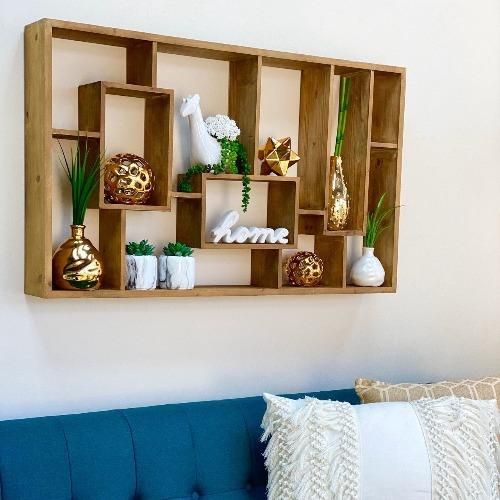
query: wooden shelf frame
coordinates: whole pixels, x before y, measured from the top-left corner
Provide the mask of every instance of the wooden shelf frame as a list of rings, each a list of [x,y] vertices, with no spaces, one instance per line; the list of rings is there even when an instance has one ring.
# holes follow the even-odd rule
[[[405,68],[244,47],[47,19],[43,19],[25,27],[25,103],[26,211],[25,293],[45,298],[169,297],[201,296],[393,293],[397,286],[398,236],[399,212],[395,212],[391,228],[380,239],[376,251],[386,270],[386,282],[379,288],[350,287],[347,277],[347,237],[364,235],[367,213],[385,191],[389,203],[399,205],[401,174],[405,78]],[[228,111],[241,128],[241,139],[247,150],[254,175],[261,171],[258,157],[262,66],[300,70],[299,151],[298,178],[251,176],[251,182],[268,182],[270,192],[268,206],[285,208],[268,210],[268,226],[291,228],[291,243],[287,245],[216,245],[205,242],[206,183],[214,179],[231,182],[241,181],[241,176],[200,176],[192,193],[179,193],[171,183],[173,90],[157,88],[157,52],[227,61],[229,65]],[[100,249],[106,270],[102,289],[94,292],[66,292],[52,289],[52,140],[86,140],[96,155],[104,148],[105,98],[110,94],[146,99],[145,155],[157,172],[158,160],[164,167],[159,169],[159,188],[151,205],[139,207],[104,203],[102,184],[94,204],[99,210]],[[189,291],[165,290],[142,291],[125,290],[125,244],[126,216],[129,210],[170,210],[172,198],[176,200],[177,238],[200,248],[251,249],[251,281],[249,286],[201,286]],[[79,130],[52,129],[52,42],[56,38],[126,48],[126,82],[92,82],[79,88]],[[352,78],[350,111],[344,145],[344,173],[351,198],[351,217],[344,231],[327,231],[329,167],[335,108],[334,77],[345,74]],[[296,248],[299,234],[314,235],[314,249],[326,263],[322,286],[310,288],[287,287],[282,278],[284,247]]]

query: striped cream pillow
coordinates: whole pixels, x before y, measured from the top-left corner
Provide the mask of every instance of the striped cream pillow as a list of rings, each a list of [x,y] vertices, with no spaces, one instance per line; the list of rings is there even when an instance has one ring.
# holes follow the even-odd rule
[[[395,384],[391,384],[373,380],[360,378],[356,380],[355,385],[356,392],[360,398],[362,403],[389,402],[394,401],[411,401],[423,398],[437,398],[447,396],[456,396],[479,400],[487,400],[496,399],[498,407],[500,408],[500,376],[496,377],[487,377],[480,379],[467,379],[459,381],[446,381],[429,384],[405,383]]]

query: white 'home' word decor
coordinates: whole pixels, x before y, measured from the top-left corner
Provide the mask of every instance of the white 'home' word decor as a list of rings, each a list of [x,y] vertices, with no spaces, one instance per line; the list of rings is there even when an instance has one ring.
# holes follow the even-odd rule
[[[211,231],[211,241],[214,243],[224,242],[222,243],[255,243],[288,244],[288,238],[289,230],[285,228],[276,228],[276,229],[260,227],[252,227],[238,226],[232,229],[239,219],[239,215],[237,211],[232,210],[224,214],[217,225]]]

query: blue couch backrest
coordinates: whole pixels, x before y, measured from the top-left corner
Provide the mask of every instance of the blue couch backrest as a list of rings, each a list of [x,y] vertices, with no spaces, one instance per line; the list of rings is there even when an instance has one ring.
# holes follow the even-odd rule
[[[265,499],[267,477],[263,462],[260,425],[265,409],[265,403],[261,397],[167,405],[62,416],[6,421],[0,422],[0,500],[154,500],[206,498],[220,500]],[[359,403],[354,390],[343,390],[308,394],[314,397]],[[305,395],[296,394],[289,397],[299,398]]]

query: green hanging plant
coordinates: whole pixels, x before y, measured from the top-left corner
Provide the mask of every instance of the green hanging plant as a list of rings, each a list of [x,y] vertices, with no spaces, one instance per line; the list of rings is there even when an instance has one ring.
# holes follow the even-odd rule
[[[148,242],[148,240],[142,240],[139,242],[129,242],[126,246],[126,251],[127,255],[140,256],[149,256],[153,255],[155,249],[154,245]]]
[[[351,80],[349,77],[341,77],[340,83],[339,102],[338,121],[334,154],[336,156],[342,156],[342,149],[344,138],[346,123],[347,113],[349,105],[349,96],[350,92]]]
[[[378,239],[383,232],[392,226],[391,224],[386,224],[389,217],[399,206],[391,207],[385,210],[382,208],[386,197],[386,193],[383,193],[378,202],[374,211],[368,213],[368,218],[367,222],[366,233],[363,238],[363,246],[369,248],[374,248]]]
[[[191,182],[194,175],[202,173],[211,173],[215,175],[225,173],[242,175],[242,200],[241,205],[243,212],[247,211],[250,201],[250,177],[251,167],[248,161],[248,156],[244,146],[238,139],[240,132],[234,121],[223,115],[217,115],[214,117],[208,117],[206,121],[207,129],[212,136],[217,139],[221,147],[221,160],[219,164],[213,165],[203,165],[199,164],[193,165],[189,168],[178,184],[178,190],[182,192],[192,192],[192,186]]]
[[[66,155],[60,141],[58,141],[61,152],[59,159],[61,165],[69,181],[71,187],[72,207],[72,225],[83,225],[89,202],[92,195],[99,182],[104,156],[97,156],[91,159],[87,139],[83,148],[80,144],[80,140],[78,140],[76,150],[72,150],[69,159]]]

